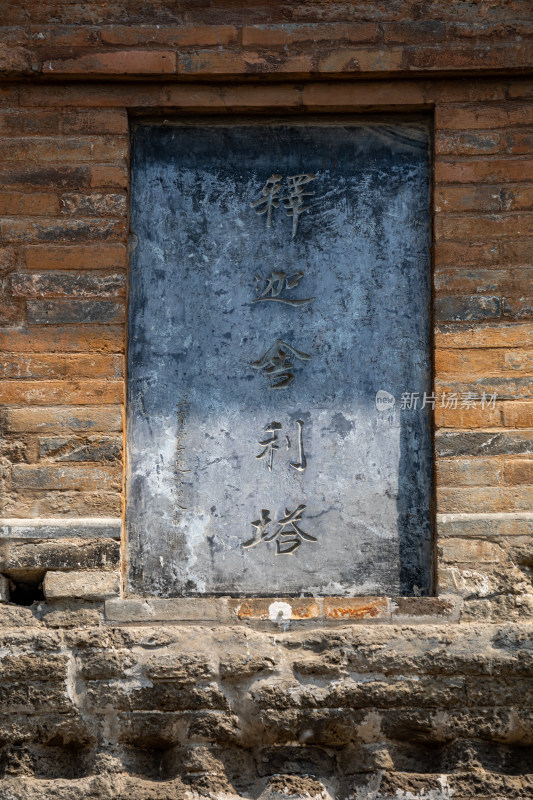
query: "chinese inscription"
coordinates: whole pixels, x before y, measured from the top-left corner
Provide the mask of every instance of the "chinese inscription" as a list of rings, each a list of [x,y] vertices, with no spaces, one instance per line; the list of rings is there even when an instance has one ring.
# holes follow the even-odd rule
[[[242,545],[246,550],[262,542],[276,541],[276,555],[289,555],[295,552],[300,546],[302,541],[317,542],[316,538],[302,530],[298,523],[301,521],[302,514],[306,507],[304,504],[300,504],[293,512],[285,508],[285,516],[277,520],[277,528],[272,534],[268,530],[271,521],[269,509],[262,509],[261,518],[251,523],[256,530],[254,537]]]
[[[282,186],[281,182],[283,178],[282,174],[274,173],[267,180],[258,199],[249,204],[261,215],[266,214],[266,221],[267,227],[272,227],[272,212],[274,208],[279,208],[279,201],[281,200],[288,216],[292,218],[292,239],[296,237],[299,218],[308,208],[305,204],[304,198],[315,194],[314,192],[304,191],[303,187],[312,181],[316,179],[316,174],[308,173],[287,176],[288,195],[281,197]]]
[[[274,344],[256,361],[252,362],[251,366],[255,369],[264,373],[268,379],[271,389],[281,389],[286,388],[294,381],[294,365],[291,360],[292,357],[302,361],[311,361],[311,355],[302,352],[278,338]]]
[[[270,434],[269,438],[259,440],[259,445],[264,448],[255,458],[259,460],[267,458],[268,471],[272,471],[274,455],[274,451],[279,450],[279,443],[277,433],[281,430],[282,426],[280,422],[271,422],[265,428],[265,433]],[[296,420],[298,444],[298,461],[288,463],[292,468],[299,472],[303,472],[307,465],[303,442],[303,431],[304,421],[300,419]],[[286,434],[286,447],[288,451],[291,447],[290,438]]]
[[[256,291],[259,296],[251,302],[255,303],[267,301],[280,303],[295,307],[299,307],[306,306],[316,298],[296,299],[287,298],[278,296],[285,290],[290,290],[296,287],[305,274],[300,270],[290,276],[282,271],[272,271],[268,277],[263,280],[259,274],[255,276],[257,283]]]

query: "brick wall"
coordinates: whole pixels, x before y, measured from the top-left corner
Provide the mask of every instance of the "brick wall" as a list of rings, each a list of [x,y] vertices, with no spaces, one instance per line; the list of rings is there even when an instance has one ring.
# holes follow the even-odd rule
[[[0,792],[11,798],[88,797],[183,798],[189,790],[203,797],[288,796],[390,799],[407,790],[416,798],[528,797],[533,790],[533,721],[528,705],[531,665],[533,485],[533,233],[533,81],[530,77],[533,15],[530,3],[324,3],[223,6],[219,3],[139,4],[51,2],[7,4],[0,53],[0,106],[1,444],[0,599],[1,640]],[[290,619],[271,623],[268,601],[139,599],[122,597],[123,444],[129,122],[136,115],[271,113],[290,115],[421,111],[434,114],[434,255],[436,515],[435,597],[293,600]],[[497,393],[494,408],[463,408],[460,395]]]

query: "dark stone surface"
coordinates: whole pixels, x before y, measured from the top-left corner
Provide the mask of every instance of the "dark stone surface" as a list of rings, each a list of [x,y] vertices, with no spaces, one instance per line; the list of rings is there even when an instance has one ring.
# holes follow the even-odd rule
[[[399,409],[402,392],[430,392],[429,329],[430,290],[428,129],[423,125],[356,125],[275,126],[139,127],[134,137],[131,224],[138,243],[132,258],[129,328],[128,481],[129,582],[131,591],[171,596],[209,594],[254,595],[424,593],[430,588],[431,441],[428,410],[407,412]],[[281,199],[289,196],[288,176],[308,174],[316,176],[302,187],[307,208],[295,224],[280,198],[270,226],[257,201],[268,178],[278,173]],[[289,351],[294,368],[270,377],[263,368],[279,341],[299,352]],[[277,298],[312,301],[297,306],[278,302],[267,281],[274,271],[289,276]],[[251,523],[270,520],[266,533],[279,539],[244,547],[260,530]],[[378,412],[374,398],[380,389],[397,397],[394,409]],[[268,457],[257,459],[273,436],[277,436],[271,471]],[[297,527],[279,522],[303,505]],[[301,428],[307,467],[302,470],[298,442]],[[299,542],[291,556],[276,553]],[[317,540],[300,538],[298,529]]]

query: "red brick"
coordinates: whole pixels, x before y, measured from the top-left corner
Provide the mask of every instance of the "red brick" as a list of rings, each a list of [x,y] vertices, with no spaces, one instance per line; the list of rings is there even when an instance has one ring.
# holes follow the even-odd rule
[[[126,189],[128,188],[128,170],[126,165],[122,166],[114,165],[96,165],[91,167],[89,171],[90,179],[89,185],[93,188],[105,188],[103,187]],[[83,186],[73,187],[65,188],[84,188]]]
[[[446,295],[456,295],[462,292],[469,293],[509,295],[522,294],[525,286],[533,285],[533,269],[524,269],[516,268],[509,270],[488,269],[484,270],[470,267],[465,267],[454,269],[439,269],[434,272],[434,286],[439,297]]]
[[[122,407],[118,405],[113,406],[87,406],[75,407],[67,406],[51,407],[5,408],[5,427],[8,432],[21,433],[50,433],[73,432],[77,433],[108,432],[122,432]]]
[[[318,60],[318,72],[328,73],[367,72],[388,72],[400,69],[403,61],[403,49],[390,47],[392,48],[373,48],[335,49],[327,55]]]
[[[238,29],[232,25],[200,25],[163,25],[144,25],[130,26],[122,25],[102,26],[97,29],[99,40],[103,45],[109,44],[113,45],[130,46],[148,45],[152,47],[156,45],[164,45],[174,48],[180,48],[194,46],[225,45],[236,42],[238,35]]]
[[[301,96],[301,104],[309,110],[326,109],[342,111],[352,109],[356,106],[368,108],[373,108],[415,105],[419,106],[428,102],[426,86],[419,82],[402,82],[398,84],[388,81],[384,81],[376,84],[320,83],[309,84],[304,87]]]
[[[60,199],[61,205],[61,211],[66,214],[70,214],[96,216],[117,216],[122,217],[126,216],[127,210],[127,199],[125,194],[104,194],[100,193],[84,194],[68,192],[62,195]]]
[[[123,273],[103,273],[94,271],[76,272],[62,272],[47,271],[38,273],[30,272],[13,273],[11,277],[13,295],[31,298],[56,297],[97,297],[106,298],[124,296],[125,292],[125,277]]]
[[[495,158],[487,159],[455,160],[437,160],[435,164],[435,182],[440,183],[467,183],[505,181],[512,182],[519,182],[524,181],[530,183],[533,172],[533,160],[517,158]]]
[[[0,381],[0,403],[10,405],[23,405],[27,404],[40,405],[90,405],[101,404],[105,405],[124,402],[124,381],[94,380],[76,381],[58,380],[35,381],[17,380]]]
[[[41,217],[37,218],[8,218],[0,219],[0,241],[30,243],[28,242],[86,241],[103,240],[114,241],[123,239],[125,235],[125,221],[110,219],[75,219]]]
[[[533,104],[527,104],[505,103],[500,105],[495,104],[477,105],[459,105],[437,106],[435,119],[436,129],[482,129],[489,130],[502,127],[514,127],[518,125],[533,125]]]
[[[115,380],[123,377],[124,371],[123,355],[58,355],[50,354],[44,355],[4,354],[0,363],[0,379],[12,378],[17,379],[31,379],[90,378],[94,379],[107,378]]]
[[[58,133],[61,116],[57,111],[39,111],[31,109],[31,111],[5,110],[0,110],[0,135],[4,136],[11,135],[49,135]]]
[[[64,352],[116,353],[124,351],[125,332],[123,326],[77,325],[75,326],[56,326],[52,328],[34,327],[27,329],[0,329],[0,351],[17,353]]]
[[[501,264],[507,268],[511,265],[528,265],[533,259],[533,238],[514,241],[504,241],[500,242],[496,240],[481,243],[473,242],[463,242],[441,241],[434,249],[434,255],[435,265],[464,266],[478,265],[484,267],[489,267],[493,264],[497,269]]]
[[[529,459],[519,460],[521,459],[516,459],[512,460],[504,460],[504,472],[505,482],[510,485],[533,485],[533,460]]]
[[[127,156],[128,142],[125,137],[68,137],[59,136],[49,137],[0,138],[0,147],[3,162],[30,160],[39,164],[50,162],[57,164],[65,162],[71,165],[86,162],[109,162],[116,163],[124,160]]]
[[[309,75],[313,68],[313,60],[310,55],[289,55],[282,53],[264,55],[259,52],[244,51],[239,52],[201,49],[190,53],[183,52],[178,55],[177,73],[181,75],[242,75],[276,73],[291,76]]]
[[[123,322],[125,317],[125,309],[123,303],[106,300],[32,300],[27,302],[27,316],[29,324],[35,325],[80,324],[94,323],[102,325]]]
[[[54,189],[58,188],[67,189],[81,189],[91,186],[94,179],[93,172],[94,168],[84,165],[73,166],[63,165],[58,166],[50,165],[45,166],[20,164],[12,164],[8,166],[0,165],[0,183],[5,187],[25,190],[34,188]]]
[[[423,45],[406,48],[405,63],[410,70],[423,71],[429,70],[441,72],[449,71],[454,72],[464,69],[482,71],[492,69],[501,69],[505,70],[530,68],[533,56],[533,47],[529,42],[519,43],[514,42],[498,45],[492,44],[488,47],[486,43],[477,46],[470,43],[465,46],[458,46],[448,47]]]
[[[478,325],[466,328],[456,325],[439,326],[435,332],[435,347],[440,348],[445,348],[518,347],[529,347],[533,341],[533,323],[529,322],[519,323],[499,323]]]
[[[12,470],[12,484],[15,489],[57,490],[70,489],[90,491],[98,489],[109,490],[121,488],[121,468],[116,466],[74,465],[41,466],[27,465],[15,465]]]
[[[122,512],[122,501],[121,494],[117,492],[105,492],[101,491],[91,492],[46,490],[41,492],[34,490],[26,490],[22,493],[14,493],[12,497],[7,497],[5,509],[3,513],[7,516],[19,518],[52,517],[77,517],[81,516],[98,517],[120,516]]]
[[[501,185],[442,186],[435,189],[435,211],[440,212],[485,211],[508,211],[533,210],[533,185]]]
[[[301,24],[265,25],[245,26],[242,30],[242,43],[244,47],[285,47],[306,42],[312,44],[319,42],[335,42],[341,44],[353,44],[378,41],[379,30],[376,22],[353,24]]]
[[[474,241],[488,237],[517,237],[526,236],[533,228],[533,215],[508,213],[503,213],[499,215],[449,215],[438,216],[435,221],[435,238],[456,240],[465,239]]]
[[[127,264],[127,251],[125,246],[121,244],[92,244],[89,249],[84,245],[76,245],[72,246],[66,245],[57,246],[53,245],[35,245],[25,248],[26,265],[27,269],[42,270],[49,269],[53,270],[62,269],[78,270],[83,269],[124,269]]]
[[[154,75],[171,74],[176,71],[176,54],[170,51],[165,52],[157,50],[152,51],[134,50],[125,50],[121,51],[101,52],[94,54],[87,54],[65,59],[45,60],[42,66],[43,74],[87,75],[91,74],[104,75]]]
[[[56,194],[48,193],[34,193],[28,194],[17,192],[0,192],[0,215],[19,215],[23,216],[30,215],[43,215],[59,213],[59,199]]]
[[[500,149],[502,137],[500,133],[486,132],[479,133],[470,131],[464,132],[459,132],[437,131],[435,138],[435,153],[439,155],[453,154],[462,155],[468,155],[491,154],[498,153]]]
[[[437,490],[437,508],[440,513],[474,513],[530,511],[533,501],[533,487],[506,488],[498,487],[471,487],[465,488],[445,488]]]
[[[59,119],[59,130],[63,135],[76,134],[120,134],[127,135],[129,130],[128,115],[126,109],[108,111],[94,110],[88,111],[80,109],[63,112]],[[56,113],[54,112],[30,112],[33,113]]]
[[[437,459],[436,464],[437,486],[442,487],[467,486],[495,486],[502,483],[503,477],[502,458],[457,458]]]
[[[496,403],[494,409],[490,408],[482,408],[479,399],[474,408],[461,408],[461,398],[458,397],[458,408],[445,408],[439,403],[435,406],[434,419],[436,428],[480,429],[500,427],[502,423],[502,403]],[[475,385],[472,388],[475,394]]]
[[[439,42],[445,39],[448,25],[442,20],[416,20],[410,19],[405,21],[393,22],[386,22],[382,25],[385,44],[419,44],[423,42]]]
[[[511,428],[533,428],[533,402],[507,401],[503,403],[503,421],[505,426]]]
[[[518,155],[523,154],[527,155],[533,153],[533,131],[530,129],[526,129],[506,133],[502,140],[502,152],[509,154],[513,154]]]

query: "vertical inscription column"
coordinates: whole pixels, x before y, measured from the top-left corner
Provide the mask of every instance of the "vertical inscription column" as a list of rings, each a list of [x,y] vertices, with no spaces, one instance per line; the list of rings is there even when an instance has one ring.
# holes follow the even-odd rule
[[[128,406],[128,499],[129,585],[131,591],[168,596],[212,594],[314,594],[425,593],[429,590],[430,546],[431,445],[429,409],[407,415],[398,400],[404,391],[430,392],[429,325],[430,290],[428,130],[423,124],[381,125],[139,127],[134,136],[131,220],[138,242],[131,264]],[[399,402],[375,406],[378,392]]]

